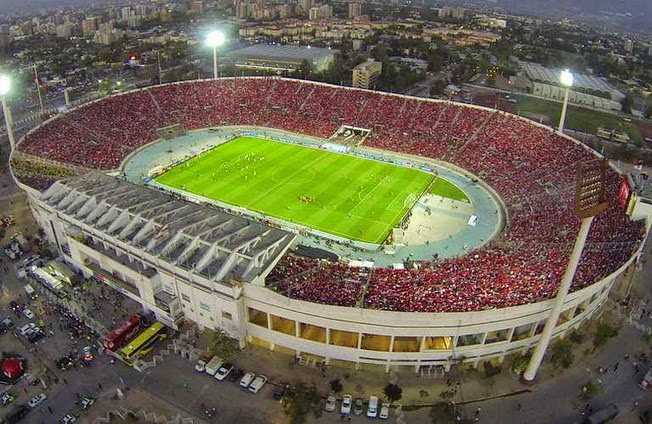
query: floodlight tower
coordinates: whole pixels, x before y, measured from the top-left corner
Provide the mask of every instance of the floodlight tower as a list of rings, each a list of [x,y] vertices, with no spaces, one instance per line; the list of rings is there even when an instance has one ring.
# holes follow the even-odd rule
[[[561,72],[560,78],[560,82],[565,88],[564,99],[561,114],[558,130],[558,134],[563,134],[563,131],[568,102],[569,92],[573,84],[573,74],[567,68]]]
[[[206,44],[213,48],[213,61],[214,79],[218,79],[217,55],[217,48],[225,43],[225,35],[220,31],[214,31],[209,33],[206,39]]]
[[[581,226],[572,251],[549,316],[531,358],[528,366],[522,378],[525,383],[532,383],[538,370],[551,339],[567,295],[576,272],[581,256],[594,216],[606,210],[607,204],[605,197],[605,185],[607,164],[606,160],[598,160],[587,163],[579,164],[574,212],[581,220]]]
[[[6,128],[11,150],[15,149],[15,141],[13,131],[13,122],[11,116],[11,112],[7,104],[6,98],[11,88],[11,81],[9,77],[3,74],[0,78],[0,94],[4,116]]]

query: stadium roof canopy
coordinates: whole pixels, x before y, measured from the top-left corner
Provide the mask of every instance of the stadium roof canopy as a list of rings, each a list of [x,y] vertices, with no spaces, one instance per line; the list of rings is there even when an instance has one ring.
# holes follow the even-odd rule
[[[523,69],[529,78],[532,80],[554,85],[560,85],[560,75],[563,69],[557,68],[548,68],[538,64],[530,63],[522,63]],[[591,91],[606,92],[610,93],[616,89],[609,83],[600,78],[590,75],[573,73],[573,87],[576,89],[583,89]]]
[[[269,227],[247,218],[175,198],[168,194],[96,172],[57,182],[41,195],[41,200],[70,219],[121,240],[139,250],[144,251],[168,263],[185,269],[213,281],[228,283],[231,278],[243,281],[251,281],[274,264],[294,239],[293,234],[283,230]]]
[[[295,69],[305,60],[309,62],[314,68],[321,69],[325,67],[333,60],[336,50],[300,45],[273,45],[259,44],[231,51],[226,56],[239,67],[263,68],[291,70]]]

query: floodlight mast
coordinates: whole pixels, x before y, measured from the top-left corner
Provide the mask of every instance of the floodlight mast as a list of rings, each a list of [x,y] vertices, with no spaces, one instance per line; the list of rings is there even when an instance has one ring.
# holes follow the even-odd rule
[[[217,48],[225,43],[225,35],[220,31],[214,31],[209,33],[206,40],[206,44],[213,48],[213,67],[214,79],[218,79],[217,55]]]
[[[0,93],[3,111],[7,134],[10,144],[11,151],[15,148],[15,140],[13,132],[13,122],[11,116],[11,112],[8,106],[6,99],[7,95],[11,88],[11,82],[10,78],[6,75],[0,75]]]
[[[561,72],[560,77],[560,82],[565,88],[564,97],[561,115],[559,123],[558,132],[559,134],[563,134],[563,130],[564,126],[567,109],[569,93],[570,89],[573,84],[573,74],[567,68]]]
[[[581,226],[572,251],[563,277],[552,305],[551,311],[540,337],[539,341],[535,348],[527,368],[522,377],[523,383],[533,383],[538,370],[558,322],[561,311],[575,275],[588,234],[594,217],[608,208],[605,196],[605,187],[607,163],[605,160],[579,164],[574,211],[581,220]]]

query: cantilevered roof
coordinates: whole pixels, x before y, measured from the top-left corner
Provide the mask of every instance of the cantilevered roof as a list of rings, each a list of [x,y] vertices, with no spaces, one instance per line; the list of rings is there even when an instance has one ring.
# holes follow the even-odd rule
[[[269,227],[247,218],[175,198],[171,195],[97,172],[57,182],[41,195],[41,200],[72,220],[77,221],[116,238],[171,264],[214,281],[229,282],[232,278],[243,281],[251,281],[257,276],[266,271],[287,248],[294,238],[293,234],[280,229]]]

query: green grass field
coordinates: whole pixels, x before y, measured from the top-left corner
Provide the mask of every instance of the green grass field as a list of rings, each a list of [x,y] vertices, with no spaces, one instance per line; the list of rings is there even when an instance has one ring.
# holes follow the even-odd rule
[[[431,183],[435,176],[421,171],[356,157],[252,137],[239,137],[173,168],[155,179],[158,183],[222,202],[241,207],[343,237],[371,243],[381,243]]]
[[[430,187],[428,191],[432,194],[438,195],[442,197],[469,203],[470,201],[467,195],[459,188],[455,185],[448,181],[438,176]]]
[[[634,141],[641,143],[643,138],[637,126],[633,123],[623,121],[621,117],[607,113],[603,113],[593,110],[569,105],[566,117],[565,127],[591,134],[596,134],[597,128],[602,127],[626,131]],[[562,104],[541,99],[523,96],[516,107],[516,113],[521,113],[526,112],[538,115],[546,115],[550,120],[550,124],[556,127],[558,126],[561,113]]]

